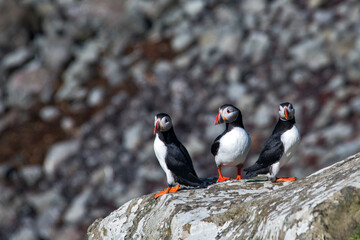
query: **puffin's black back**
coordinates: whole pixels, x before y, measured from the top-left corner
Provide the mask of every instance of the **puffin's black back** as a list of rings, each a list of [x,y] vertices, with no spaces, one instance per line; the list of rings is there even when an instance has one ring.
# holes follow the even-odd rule
[[[172,126],[168,131],[164,132],[160,132],[158,133],[160,140],[164,142],[167,148],[167,154],[165,160],[167,166],[171,172],[175,175],[176,181],[183,185],[192,186],[199,186],[203,183],[198,177],[194,169],[192,161],[190,155],[186,149],[177,138],[174,131]]]
[[[295,123],[295,118],[291,119],[292,120],[284,121],[279,119],[271,135],[267,140],[264,145],[262,149],[258,159],[254,165],[243,170],[248,173],[246,173],[246,177],[254,177],[260,174],[264,174],[268,172],[270,166],[276,162],[280,160],[284,152],[284,147],[281,141],[281,135],[288,130],[292,128]]]

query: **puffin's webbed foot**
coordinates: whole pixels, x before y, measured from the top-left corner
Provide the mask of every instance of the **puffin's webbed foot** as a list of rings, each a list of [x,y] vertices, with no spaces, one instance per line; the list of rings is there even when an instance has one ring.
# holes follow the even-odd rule
[[[221,172],[221,168],[219,167],[218,169],[219,177],[217,181],[217,182],[221,182],[225,181],[230,180],[230,178],[222,176]]]
[[[168,193],[170,191],[170,187],[168,187],[168,188],[156,194],[155,194],[154,198],[155,196],[155,200],[156,199],[161,196]]]
[[[217,181],[217,182],[221,182],[226,181],[231,179],[229,177],[225,177],[221,175],[221,177],[220,175]]]
[[[275,182],[286,182],[295,181],[296,179],[296,177],[292,177],[290,178],[277,178]]]
[[[237,172],[237,176],[236,180],[245,180],[241,178],[241,168],[238,168]]]
[[[179,185],[178,185],[174,187],[169,187],[166,189],[156,194],[155,195],[155,199],[157,199],[159,197],[168,193],[173,193],[179,190]]]
[[[179,187],[179,185],[176,186],[171,188],[170,187],[169,193],[173,193],[177,191],[178,191]]]
[[[234,180],[245,180],[241,178],[241,175],[237,175],[237,178]]]

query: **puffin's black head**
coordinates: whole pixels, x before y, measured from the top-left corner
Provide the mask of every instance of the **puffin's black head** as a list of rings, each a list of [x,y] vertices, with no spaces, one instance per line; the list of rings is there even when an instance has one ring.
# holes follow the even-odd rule
[[[239,109],[234,106],[230,104],[225,104],[221,106],[215,120],[215,125],[223,123],[230,123],[235,121],[239,116],[240,115],[241,117],[241,113]]]
[[[288,102],[284,102],[286,103],[281,103],[279,106],[279,116],[281,120],[286,121],[293,119],[295,116],[295,109],[294,109],[292,104]]]
[[[168,114],[164,113],[158,113],[155,117],[154,130],[154,134],[155,134],[161,131],[162,132],[168,131],[172,126],[172,122],[170,117]]]

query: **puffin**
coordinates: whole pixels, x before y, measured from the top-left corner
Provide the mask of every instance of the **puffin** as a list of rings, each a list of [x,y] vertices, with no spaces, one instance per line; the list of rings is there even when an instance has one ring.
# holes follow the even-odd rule
[[[225,128],[224,132],[217,137],[214,141],[211,146],[211,152],[215,158],[215,160],[219,175],[217,182],[222,182],[230,179],[228,177],[224,177],[221,173],[221,168],[224,166],[237,167],[237,176],[236,180],[241,180],[241,169],[251,146],[251,140],[248,134],[244,128],[241,111],[233,105],[229,104],[223,104],[219,109],[219,111],[215,119],[215,125],[225,123]]]
[[[175,134],[171,119],[169,115],[165,113],[159,113],[155,116],[154,131],[155,136],[154,145],[154,152],[162,168],[166,175],[168,188],[156,194],[155,195],[155,199],[165,194],[175,192],[179,190],[179,184],[186,185],[186,186],[199,187],[203,186],[203,182],[198,177],[193,166],[192,160],[187,150],[178,139]],[[176,183],[179,183],[177,186]]]
[[[259,174],[267,174],[268,179],[273,182],[278,182],[293,181],[297,179],[295,177],[287,178],[277,178],[277,175],[281,167],[285,165],[291,158],[295,152],[300,142],[300,133],[295,121],[295,110],[292,104],[288,102],[285,102],[280,104],[278,109],[279,119],[271,135],[265,143],[255,164],[245,169],[246,175],[247,178],[255,177]]]

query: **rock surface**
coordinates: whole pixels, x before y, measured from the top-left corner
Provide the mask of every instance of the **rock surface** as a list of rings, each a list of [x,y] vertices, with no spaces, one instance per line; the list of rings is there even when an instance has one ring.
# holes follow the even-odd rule
[[[109,239],[325,239],[347,239],[356,225],[360,220],[360,153],[327,167],[305,178],[294,182],[282,183],[233,181],[212,185],[205,189],[183,189],[176,193],[163,196],[156,200],[152,194],[131,200],[105,218],[96,220],[88,229],[88,236],[90,240]]]

